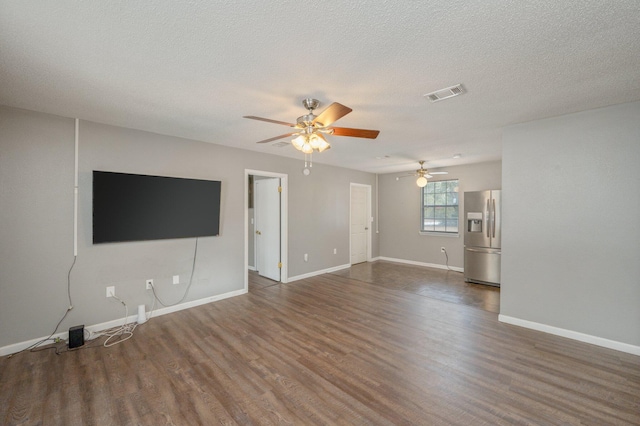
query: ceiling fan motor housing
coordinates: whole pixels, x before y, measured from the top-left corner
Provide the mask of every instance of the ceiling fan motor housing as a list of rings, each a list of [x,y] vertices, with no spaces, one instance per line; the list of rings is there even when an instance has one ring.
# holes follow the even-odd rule
[[[302,101],[304,107],[310,111],[311,112],[315,109],[320,105],[320,103],[317,99],[307,98]]]
[[[304,115],[297,118],[297,126],[295,127],[306,127],[313,126],[313,121],[316,117],[313,113],[309,113],[311,114]]]

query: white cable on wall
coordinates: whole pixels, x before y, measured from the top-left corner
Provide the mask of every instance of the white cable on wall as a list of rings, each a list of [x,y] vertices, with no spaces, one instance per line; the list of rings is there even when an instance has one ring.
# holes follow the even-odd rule
[[[79,140],[79,120],[77,117],[75,120],[75,128],[74,165],[74,219],[73,223],[74,231],[74,257],[77,256],[78,229],[78,162]]]

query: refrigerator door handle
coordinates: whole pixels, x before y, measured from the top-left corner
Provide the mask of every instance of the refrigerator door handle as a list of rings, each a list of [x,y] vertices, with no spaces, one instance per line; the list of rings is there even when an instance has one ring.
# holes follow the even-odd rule
[[[486,202],[486,222],[487,238],[491,237],[490,236],[490,217],[489,212],[490,214],[490,208],[489,199],[487,199]]]
[[[495,223],[496,219],[496,203],[495,198],[491,201],[493,201],[492,210],[492,221],[493,227],[492,225],[493,233],[493,238],[497,237],[496,236],[496,227]]]

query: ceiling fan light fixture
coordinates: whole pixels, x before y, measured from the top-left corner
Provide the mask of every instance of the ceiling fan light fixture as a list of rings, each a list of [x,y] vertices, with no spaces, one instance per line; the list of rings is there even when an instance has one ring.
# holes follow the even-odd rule
[[[331,147],[329,143],[327,141],[323,141],[318,148],[318,152],[322,152],[330,148]]]
[[[306,141],[304,135],[299,135],[291,141],[293,146],[298,150],[301,151]]]
[[[313,133],[305,133],[298,136],[291,141],[293,146],[298,150],[306,154],[310,154],[315,151],[322,152],[330,148],[330,145],[326,139],[321,134]]]
[[[313,149],[310,143],[306,141],[302,147],[301,151],[306,154],[310,154],[313,153]]]
[[[423,176],[420,176],[416,181],[417,186],[422,188],[426,186],[427,184],[427,178]]]
[[[308,141],[312,148],[317,150],[320,146],[324,139],[321,135],[313,133],[308,136]]]

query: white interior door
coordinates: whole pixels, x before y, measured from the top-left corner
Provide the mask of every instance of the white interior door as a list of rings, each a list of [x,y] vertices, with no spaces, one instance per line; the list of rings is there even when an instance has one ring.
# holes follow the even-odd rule
[[[255,231],[256,269],[261,276],[277,281],[281,281],[280,266],[280,255],[281,251],[280,244],[280,191],[279,193],[280,182],[280,178],[267,178],[254,180],[254,197]]]
[[[368,261],[369,243],[369,209],[370,187],[361,185],[355,185],[351,184],[350,233],[350,264],[356,264]]]

